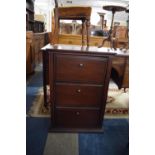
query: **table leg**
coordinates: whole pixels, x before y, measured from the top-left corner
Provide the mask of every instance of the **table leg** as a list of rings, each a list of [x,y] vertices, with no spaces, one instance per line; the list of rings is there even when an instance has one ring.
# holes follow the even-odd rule
[[[44,98],[44,106],[47,107],[48,107],[47,96],[47,89],[46,84],[47,86],[46,75],[46,55],[48,54],[44,53],[43,54],[43,84]]]

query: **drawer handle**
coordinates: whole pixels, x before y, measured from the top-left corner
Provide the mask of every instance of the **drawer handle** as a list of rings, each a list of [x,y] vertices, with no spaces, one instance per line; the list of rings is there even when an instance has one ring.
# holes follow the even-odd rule
[[[79,66],[82,67],[85,65],[81,63],[80,62]]]
[[[79,93],[82,91],[79,89],[76,91]]]
[[[80,113],[78,112],[76,112],[76,115],[80,115]]]

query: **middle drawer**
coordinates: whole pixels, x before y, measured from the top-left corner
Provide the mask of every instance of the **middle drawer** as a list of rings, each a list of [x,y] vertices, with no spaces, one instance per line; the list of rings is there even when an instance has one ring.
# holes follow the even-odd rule
[[[99,107],[102,101],[103,91],[103,87],[102,85],[98,85],[82,84],[63,83],[56,83],[56,87],[55,85],[56,91],[55,89],[56,93],[55,100],[56,106],[65,107],[72,107],[76,106],[87,107]]]

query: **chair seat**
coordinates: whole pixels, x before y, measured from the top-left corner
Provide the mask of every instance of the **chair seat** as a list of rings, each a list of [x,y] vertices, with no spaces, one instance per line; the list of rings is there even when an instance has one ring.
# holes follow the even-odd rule
[[[76,19],[74,20],[79,19],[85,19],[90,18],[91,12],[91,7],[78,7],[74,6],[76,7],[61,7],[57,8],[58,12],[58,18],[61,19]]]

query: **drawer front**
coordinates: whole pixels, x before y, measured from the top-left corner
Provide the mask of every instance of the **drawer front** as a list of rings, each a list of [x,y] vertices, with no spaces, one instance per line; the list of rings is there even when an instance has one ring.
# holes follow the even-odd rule
[[[103,91],[103,86],[101,85],[95,85],[77,84],[64,84],[58,83],[60,84],[56,84],[56,106],[65,107],[69,106],[72,107],[76,106],[87,107],[87,106],[92,107],[99,107],[102,101]]]
[[[58,55],[55,56],[56,74],[56,81],[82,82],[85,83],[103,83],[105,78],[105,75],[107,67],[107,63],[108,59],[107,58],[83,56],[62,55]]]
[[[99,127],[99,118],[100,114],[99,110],[79,109],[80,110],[76,109],[72,109],[58,108],[60,109],[56,109],[55,114],[55,125],[56,127],[73,128],[80,128],[95,127],[93,128]]]

